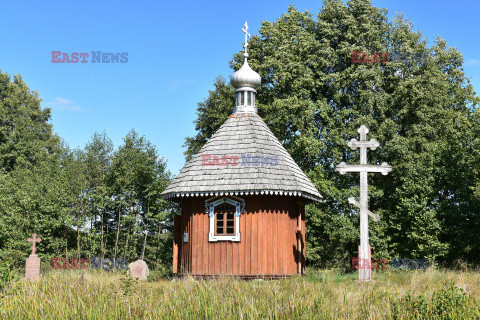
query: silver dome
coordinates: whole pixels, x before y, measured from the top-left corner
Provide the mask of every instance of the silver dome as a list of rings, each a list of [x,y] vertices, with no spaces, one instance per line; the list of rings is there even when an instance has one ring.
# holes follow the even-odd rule
[[[230,76],[230,81],[234,88],[245,87],[251,87],[255,89],[261,85],[261,78],[259,74],[250,68],[246,56],[244,62],[244,63],[240,69]]]

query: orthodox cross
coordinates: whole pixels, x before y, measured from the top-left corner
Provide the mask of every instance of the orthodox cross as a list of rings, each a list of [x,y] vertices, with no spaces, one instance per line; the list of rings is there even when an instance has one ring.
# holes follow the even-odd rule
[[[38,238],[37,237],[37,236],[35,232],[32,236],[32,238],[28,238],[27,240],[28,242],[32,242],[32,255],[35,255],[36,249],[36,244],[37,242],[41,242],[42,239]]]
[[[380,145],[374,138],[367,142],[367,134],[369,130],[366,126],[362,125],[357,131],[360,135],[360,142],[355,139],[350,140],[347,144],[352,150],[360,149],[360,165],[348,165],[343,161],[336,167],[336,171],[343,175],[348,172],[360,172],[360,203],[351,197],[348,199],[349,203],[357,206],[360,210],[360,237],[359,256],[360,260],[359,271],[359,280],[371,280],[370,253],[370,249],[368,239],[368,214],[376,221],[380,220],[379,216],[373,213],[368,210],[368,184],[367,175],[369,172],[387,174],[392,171],[392,167],[385,162],[380,165],[368,165],[367,158],[367,149],[375,150]]]
[[[245,42],[244,46],[245,50],[245,54],[247,54],[248,38],[248,37],[252,37],[251,36],[248,32],[248,27],[247,20],[244,25],[244,28],[242,28],[242,32],[246,33],[245,34]]]

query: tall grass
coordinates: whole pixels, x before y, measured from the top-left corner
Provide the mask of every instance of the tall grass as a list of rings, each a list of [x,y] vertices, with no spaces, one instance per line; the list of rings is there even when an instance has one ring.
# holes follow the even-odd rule
[[[374,275],[375,281],[370,283],[357,282],[355,273],[344,275],[330,271],[312,272],[309,276],[267,281],[255,280],[244,281],[226,277],[207,280],[183,279],[137,282],[120,273],[69,271],[52,271],[36,282],[18,281],[5,288],[0,298],[0,319],[480,319],[480,275],[475,272],[438,271],[431,269],[426,271],[406,271],[378,273]]]

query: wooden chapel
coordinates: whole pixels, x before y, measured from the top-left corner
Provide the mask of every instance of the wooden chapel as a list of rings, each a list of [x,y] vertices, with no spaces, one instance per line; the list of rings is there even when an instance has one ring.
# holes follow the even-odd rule
[[[165,198],[180,202],[181,214],[174,222],[173,272],[178,275],[207,276],[230,275],[245,278],[275,278],[304,273],[305,245],[305,203],[309,201],[320,201],[321,195],[260,117],[255,106],[256,89],[262,84],[259,74],[252,70],[248,64],[247,41],[248,27],[245,22],[245,49],[243,66],[231,76],[231,84],[235,87],[236,101],[232,114],[214,135],[184,167],[162,194]]]

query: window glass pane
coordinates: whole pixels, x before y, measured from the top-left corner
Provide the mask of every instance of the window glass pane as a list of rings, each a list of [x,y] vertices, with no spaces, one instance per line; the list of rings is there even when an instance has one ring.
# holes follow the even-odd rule
[[[215,221],[215,235],[224,236],[226,235],[231,236],[235,236],[235,222],[236,206],[228,203],[222,203],[214,207]],[[240,92],[239,94],[245,98],[245,92]]]
[[[251,105],[251,92],[247,92],[247,105]]]
[[[241,95],[241,105],[244,105],[244,93],[242,90]]]
[[[239,106],[240,104],[240,92],[237,92],[236,95],[236,106]]]

